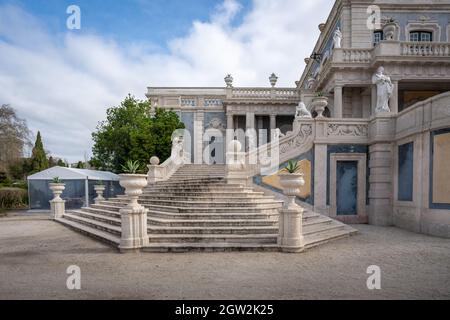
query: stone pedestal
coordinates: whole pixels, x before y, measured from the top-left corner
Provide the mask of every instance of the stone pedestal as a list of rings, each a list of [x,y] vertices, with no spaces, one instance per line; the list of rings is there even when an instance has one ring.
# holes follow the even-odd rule
[[[369,220],[369,224],[383,226],[389,226],[393,224],[393,181],[395,174],[393,168],[393,147],[391,141],[393,141],[395,133],[395,119],[391,113],[380,113],[374,118],[372,118],[369,127],[369,140],[370,144],[369,149],[369,212],[368,216]]]
[[[65,200],[59,199],[54,199],[50,201],[51,218],[54,219],[62,218],[65,212]]]
[[[125,193],[129,200],[129,202],[126,207],[120,209],[121,219],[121,238],[119,248],[121,252],[126,252],[135,251],[149,244],[149,240],[147,230],[147,212],[148,210],[138,203],[138,197],[142,194],[142,190],[147,184],[147,176],[139,174],[120,174],[120,185],[125,188]]]
[[[278,244],[282,252],[294,253],[304,251],[304,238],[302,234],[302,230],[303,208],[297,205],[291,205],[280,210]]]
[[[226,156],[226,179],[228,184],[232,184],[247,185],[248,181],[247,168],[245,162],[245,157],[247,155],[243,152],[241,152],[242,146],[240,142],[236,140],[232,140],[228,145]]]
[[[148,245],[149,241],[147,230],[147,212],[148,210],[141,206],[137,207],[127,207],[120,209],[121,218],[122,230],[121,238],[119,248],[121,252],[135,251],[138,249]]]

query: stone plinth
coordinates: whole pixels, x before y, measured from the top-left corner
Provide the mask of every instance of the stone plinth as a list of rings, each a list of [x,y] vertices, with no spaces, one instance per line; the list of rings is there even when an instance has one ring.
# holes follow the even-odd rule
[[[54,199],[50,201],[51,218],[53,219],[57,219],[62,218],[65,212],[65,200],[59,199]]]
[[[303,208],[297,205],[291,205],[280,210],[278,244],[283,252],[293,253],[300,252],[304,250],[304,241],[302,233],[302,228]]]

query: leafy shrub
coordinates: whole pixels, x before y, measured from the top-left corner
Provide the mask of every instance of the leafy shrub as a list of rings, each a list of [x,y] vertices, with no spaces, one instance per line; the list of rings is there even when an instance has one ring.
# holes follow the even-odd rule
[[[27,190],[22,189],[18,188],[0,188],[0,209],[17,209],[26,207],[28,201],[28,197]]]

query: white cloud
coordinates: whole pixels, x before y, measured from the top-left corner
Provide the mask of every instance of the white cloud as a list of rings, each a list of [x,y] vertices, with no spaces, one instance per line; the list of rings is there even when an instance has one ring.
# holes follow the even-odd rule
[[[333,0],[256,0],[237,26],[232,23],[242,7],[237,0],[225,0],[211,15],[210,21],[194,21],[184,38],[168,39],[169,54],[155,53],[151,44],[136,43],[125,47],[109,39],[96,35],[70,31],[61,35],[50,34],[46,29],[45,24],[17,7],[6,5],[0,6],[0,103],[11,103],[27,121],[33,131],[41,130],[46,147],[55,155],[75,161],[83,158],[83,154],[91,149],[91,134],[98,122],[104,119],[106,107],[118,104],[129,92],[143,99],[147,86],[222,86],[225,74],[232,73],[237,86],[267,86],[269,73],[275,72],[279,77],[279,86],[294,86],[294,81],[298,80],[304,66],[303,58],[309,55],[319,34],[317,25],[325,19],[332,5]]]

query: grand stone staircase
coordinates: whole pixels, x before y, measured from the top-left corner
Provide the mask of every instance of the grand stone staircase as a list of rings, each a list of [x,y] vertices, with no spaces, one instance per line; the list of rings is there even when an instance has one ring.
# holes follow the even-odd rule
[[[281,201],[250,188],[226,183],[225,176],[225,165],[183,165],[169,180],[155,183],[145,188],[138,201],[148,209],[148,232],[150,243],[143,251],[157,252],[198,250],[203,251],[244,250],[277,250],[278,222],[279,209],[283,205]],[[58,221],[69,227],[117,247],[120,241],[121,229],[120,209],[128,203],[124,195],[78,210],[68,211]],[[324,216],[305,210],[303,221],[303,227],[306,249],[331,240],[349,236],[357,230]]]

